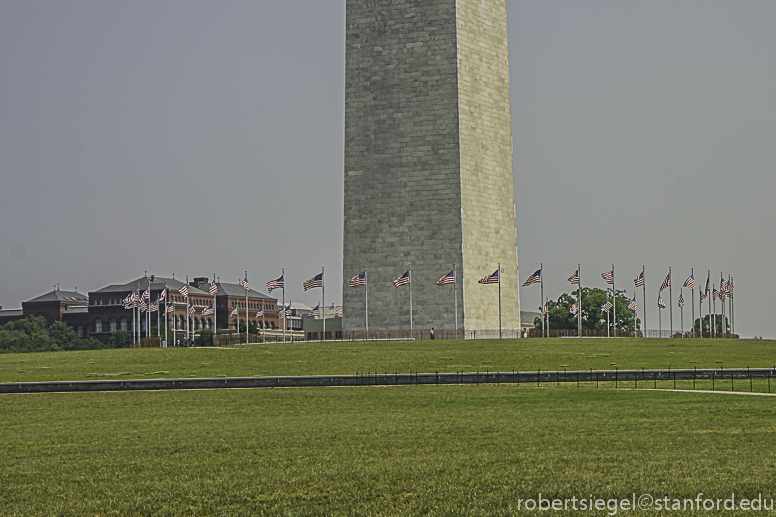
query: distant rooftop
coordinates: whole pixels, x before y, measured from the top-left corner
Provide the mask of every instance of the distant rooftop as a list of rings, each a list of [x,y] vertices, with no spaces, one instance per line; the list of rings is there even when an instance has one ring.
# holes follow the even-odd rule
[[[66,291],[61,291],[57,289],[50,292],[29,300],[24,303],[47,302],[55,301],[66,302],[71,302],[88,303],[88,298],[86,295],[73,291],[74,292]]]

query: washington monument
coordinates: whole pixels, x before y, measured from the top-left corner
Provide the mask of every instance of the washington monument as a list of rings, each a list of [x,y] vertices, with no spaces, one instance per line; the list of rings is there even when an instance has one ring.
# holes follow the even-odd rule
[[[391,282],[412,267],[412,321],[415,329],[455,329],[456,323],[466,337],[499,337],[499,286],[501,294],[501,324],[505,336],[513,336],[520,328],[506,12],[506,0],[347,0],[346,45],[344,198],[343,329],[360,331],[366,327],[365,287],[349,288],[350,278],[367,269],[369,330],[410,329],[409,285],[395,289]],[[438,279],[453,269],[455,263],[456,285],[436,286]],[[500,285],[478,284],[478,280],[497,271],[500,263]]]

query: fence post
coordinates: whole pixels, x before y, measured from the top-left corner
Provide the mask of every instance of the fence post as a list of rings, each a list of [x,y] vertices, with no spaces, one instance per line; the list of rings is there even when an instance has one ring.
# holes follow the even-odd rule
[[[539,387],[540,377],[540,369],[538,369],[537,372],[537,387]]]
[[[697,389],[696,388],[696,380],[697,370],[697,366],[694,367],[693,382],[693,390]]]
[[[751,367],[747,366],[747,371],[750,382],[750,392],[752,392],[753,391],[752,386],[752,379],[751,375],[750,368]]]
[[[615,383],[615,387],[617,390],[618,386],[618,366],[616,366]]]

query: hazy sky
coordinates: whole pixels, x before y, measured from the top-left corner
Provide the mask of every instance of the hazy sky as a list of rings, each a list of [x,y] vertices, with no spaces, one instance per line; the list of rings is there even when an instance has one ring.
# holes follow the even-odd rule
[[[345,1],[58,1],[0,0],[0,304],[7,310],[54,287],[85,292],[150,273],[179,278],[217,274],[223,281],[236,282],[247,268],[252,287],[261,287],[286,267],[287,298],[314,305],[320,297],[319,289],[304,294],[300,283],[326,266],[326,303],[341,299]],[[672,266],[675,304],[680,286],[694,266],[697,282],[733,273],[736,286],[736,330],[744,336],[776,337],[771,280],[776,249],[773,232],[776,210],[776,1],[519,1],[507,0],[520,281],[544,263],[546,295],[555,298],[570,287],[566,280],[581,262],[583,285],[605,287],[599,274],[615,264],[617,287],[634,291],[633,278],[647,265],[648,327],[657,328],[657,288]],[[523,311],[539,305],[538,285],[520,290]],[[674,307],[674,328],[679,329],[679,309]]]

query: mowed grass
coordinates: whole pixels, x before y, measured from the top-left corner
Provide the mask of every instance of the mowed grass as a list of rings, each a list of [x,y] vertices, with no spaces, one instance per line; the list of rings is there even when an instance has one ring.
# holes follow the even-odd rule
[[[776,421],[772,397],[650,391],[483,385],[479,386],[428,386],[2,395],[0,401],[0,513],[5,516],[38,515],[256,516],[268,515],[516,515],[520,498],[630,498],[632,493],[674,498],[694,497],[701,492],[708,497],[775,497],[776,476]]]
[[[259,376],[350,374],[358,372],[374,372],[385,373],[479,371],[609,369],[774,367],[776,363],[776,342],[768,340],[653,339],[521,339],[517,340],[413,341],[297,343],[254,345],[220,348],[131,349],[0,355],[0,382],[66,380]]]

